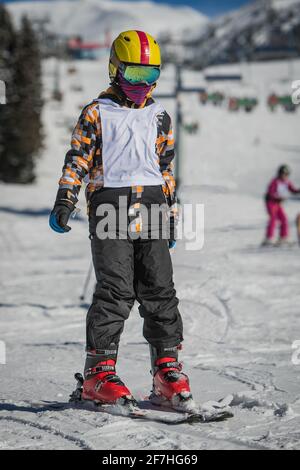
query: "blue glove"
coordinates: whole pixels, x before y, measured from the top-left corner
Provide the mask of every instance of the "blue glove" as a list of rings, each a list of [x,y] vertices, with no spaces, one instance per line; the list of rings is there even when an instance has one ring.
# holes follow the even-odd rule
[[[176,245],[176,240],[170,240],[169,243],[169,247],[170,251],[171,249],[175,249]]]
[[[51,229],[58,233],[65,233],[70,231],[72,229],[67,224],[70,216],[73,210],[70,206],[63,204],[56,204],[50,215],[49,220],[49,225]]]

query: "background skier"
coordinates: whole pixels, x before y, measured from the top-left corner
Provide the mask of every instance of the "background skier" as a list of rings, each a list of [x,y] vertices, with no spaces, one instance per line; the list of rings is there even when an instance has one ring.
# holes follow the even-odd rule
[[[182,339],[182,323],[172,277],[172,266],[169,249],[175,247],[174,222],[176,215],[175,181],[173,176],[174,140],[170,117],[160,104],[154,101],[151,95],[159,78],[161,62],[159,45],[153,37],[143,31],[126,31],[119,35],[112,46],[109,65],[110,87],[91,103],[84,108],[72,136],[72,145],[66,156],[55,204],[50,217],[50,228],[60,233],[69,231],[68,220],[76,205],[83,178],[88,177],[87,194],[92,255],[97,281],[92,303],[87,316],[87,354],[82,398],[103,403],[135,403],[131,393],[115,373],[119,341],[126,320],[136,299],[140,305],[139,311],[144,320],[144,335],[150,345],[153,381],[153,400],[160,399],[180,408],[193,403],[187,376],[181,372],[181,366],[178,362],[178,353]],[[125,237],[118,225],[117,233],[102,239],[97,230],[98,222],[104,219],[96,215],[97,208],[110,203],[119,215],[124,209],[129,222],[129,230]],[[171,228],[168,240],[164,239],[161,225],[144,228],[148,223],[139,211],[142,204],[150,209],[153,204],[164,205],[167,201]],[[120,196],[126,199],[125,205],[120,207]]]
[[[271,182],[268,187],[267,193],[265,197],[266,201],[266,206],[269,217],[266,234],[266,238],[263,243],[264,246],[273,245],[274,241],[273,240],[278,221],[280,225],[280,237],[277,244],[283,244],[288,241],[289,231],[289,224],[287,215],[283,207],[283,202],[288,198],[290,193],[296,194],[300,194],[300,189],[297,189],[289,179],[291,172],[290,168],[286,165],[281,165],[276,176]]]

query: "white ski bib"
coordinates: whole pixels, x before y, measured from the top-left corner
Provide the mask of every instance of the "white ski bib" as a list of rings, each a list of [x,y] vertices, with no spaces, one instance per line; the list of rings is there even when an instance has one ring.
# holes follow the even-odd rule
[[[288,199],[289,195],[289,191],[287,183],[283,182],[279,182],[277,188],[277,192],[279,197],[283,199]]]
[[[159,158],[155,151],[155,145],[157,137],[157,115],[164,110],[159,103],[154,103],[142,109],[138,109],[123,107],[109,99],[99,99],[99,103],[102,131],[102,152],[104,183],[104,187],[116,187],[160,185],[164,183],[159,164]]]

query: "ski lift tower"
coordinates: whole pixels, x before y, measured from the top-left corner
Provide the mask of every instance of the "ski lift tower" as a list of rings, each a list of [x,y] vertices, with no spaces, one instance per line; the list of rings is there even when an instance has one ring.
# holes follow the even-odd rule
[[[175,127],[175,150],[176,154],[175,159],[175,174],[177,189],[179,190],[181,186],[182,182],[182,150],[181,146],[182,140],[182,132],[183,116],[180,98],[180,95],[184,93],[201,93],[207,90],[203,87],[185,87],[182,82],[182,64],[177,63],[175,66],[175,88],[173,93],[167,93],[155,94],[155,97],[162,99],[171,99],[175,100],[176,111],[175,112],[176,116]]]
[[[65,41],[63,37],[57,36],[55,39],[55,58],[53,78],[53,88],[52,97],[54,101],[62,102],[63,98],[63,93],[61,85],[62,80],[61,79],[61,68],[62,62],[64,55]]]
[[[61,78],[60,61],[60,57],[56,57],[54,72],[53,81],[53,86],[52,99],[55,101],[61,102],[63,98],[63,95],[61,89]]]

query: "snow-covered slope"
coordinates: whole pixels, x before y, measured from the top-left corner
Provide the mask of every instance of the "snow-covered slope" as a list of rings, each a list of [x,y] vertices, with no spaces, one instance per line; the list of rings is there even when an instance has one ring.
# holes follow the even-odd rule
[[[230,114],[225,108],[199,107],[196,94],[184,98],[187,121],[192,110],[200,125],[200,133],[193,135],[183,134],[183,202],[205,203],[205,247],[200,252],[188,252],[180,241],[173,257],[176,283],[184,325],[184,349],[181,356],[196,399],[200,402],[235,394],[234,418],[226,423],[173,426],[131,420],[89,411],[69,409],[54,410],[55,402],[66,403],[74,385],[73,373],[83,368],[85,353],[85,318],[93,286],[91,281],[86,305],[79,300],[90,259],[90,252],[83,190],[80,197],[81,219],[72,221],[72,232],[62,236],[49,231],[48,214],[53,203],[64,156],[69,144],[70,130],[83,105],[107,85],[107,60],[61,65],[64,99],[62,103],[45,102],[44,121],[46,138],[43,156],[39,163],[37,184],[30,186],[0,185],[0,226],[1,269],[0,274],[0,339],[6,343],[7,365],[0,365],[0,449],[153,449],[157,450],[230,449],[300,449],[299,365],[292,364],[292,343],[300,338],[299,248],[259,250],[266,221],[263,194],[279,163],[287,162],[293,169],[293,180],[300,185],[300,163],[299,114],[270,113],[262,101],[253,114]],[[142,321],[135,306],[126,326],[120,345],[118,371],[139,400],[143,400],[151,388],[151,382],[148,347],[142,335]],[[270,78],[277,81],[286,77],[288,64],[251,64],[249,85],[264,84],[265,92]],[[45,99],[49,98],[53,85],[55,65],[51,59],[44,64]],[[165,68],[157,91],[165,91],[173,87],[173,70]],[[287,207],[292,229],[291,238],[295,239],[294,221],[300,202],[288,202]],[[183,82],[194,86],[202,77],[196,72],[185,72]],[[167,100],[163,103],[174,117],[173,103]],[[67,73],[70,65],[78,67],[76,75]],[[299,61],[294,64],[295,73],[299,77]],[[78,84],[82,84],[83,92],[78,91]]]
[[[258,29],[268,34],[275,25],[287,29],[291,27],[299,22],[300,0],[257,0],[252,3],[223,16],[222,16],[211,23],[219,30],[218,34],[220,37],[229,33],[236,34],[250,28]],[[257,44],[260,44],[259,38],[257,38]]]
[[[252,60],[258,48],[265,47],[270,47],[275,49],[300,47],[299,33],[300,21],[300,0],[256,0],[248,5],[227,14],[221,16],[207,24],[207,27],[200,30],[196,28],[192,29],[187,39],[194,47],[195,57],[203,64],[224,61],[237,62],[246,57]]]
[[[270,2],[270,6],[271,6],[276,9],[281,10],[279,9],[284,9],[288,7],[293,6],[298,3],[299,3],[299,0],[269,0]]]
[[[106,30],[110,30],[114,34],[126,29],[139,29],[146,30],[155,35],[168,32],[178,37],[186,28],[192,28],[201,29],[203,25],[207,23],[208,19],[195,10],[188,7],[173,7],[148,1],[139,2],[100,0],[75,0],[71,1],[61,0],[55,1],[18,2],[7,6],[18,22],[24,12],[32,18],[49,18],[51,22],[50,27],[53,32],[64,35],[80,35],[85,38],[94,39],[101,38]]]

